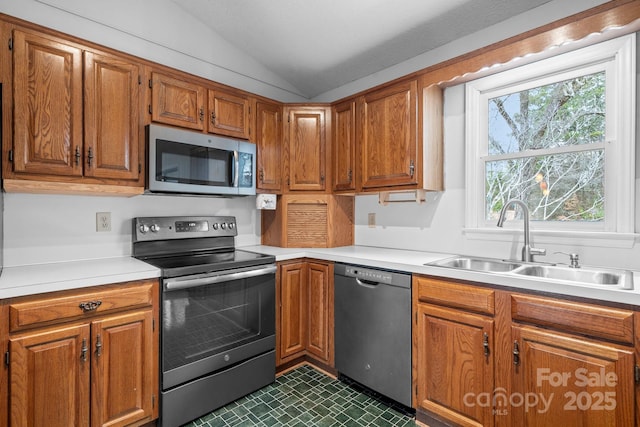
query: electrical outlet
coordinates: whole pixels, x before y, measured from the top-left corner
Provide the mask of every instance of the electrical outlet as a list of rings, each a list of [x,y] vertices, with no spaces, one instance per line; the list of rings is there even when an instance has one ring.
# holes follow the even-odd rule
[[[102,232],[111,231],[111,212],[96,212],[96,232]]]
[[[375,228],[376,224],[376,214],[374,213],[368,213],[368,224],[369,228]]]

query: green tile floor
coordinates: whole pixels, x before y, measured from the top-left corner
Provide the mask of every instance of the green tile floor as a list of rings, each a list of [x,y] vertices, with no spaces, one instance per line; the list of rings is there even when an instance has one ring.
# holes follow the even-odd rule
[[[278,377],[274,383],[186,425],[183,427],[208,427],[283,426],[287,427],[334,426],[356,427],[367,426],[416,426],[414,418],[407,415],[398,407],[391,407],[362,390],[356,385],[350,385],[330,377],[308,365],[303,365]]]

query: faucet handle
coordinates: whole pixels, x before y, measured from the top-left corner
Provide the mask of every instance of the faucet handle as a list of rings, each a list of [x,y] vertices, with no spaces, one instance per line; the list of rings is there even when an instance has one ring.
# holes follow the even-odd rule
[[[579,259],[579,254],[577,253],[569,253],[560,251],[556,251],[555,254],[561,254],[568,255],[570,259],[570,267],[575,268],[580,268]]]
[[[530,253],[533,255],[546,255],[546,249],[535,248],[531,247],[533,248],[530,248]]]

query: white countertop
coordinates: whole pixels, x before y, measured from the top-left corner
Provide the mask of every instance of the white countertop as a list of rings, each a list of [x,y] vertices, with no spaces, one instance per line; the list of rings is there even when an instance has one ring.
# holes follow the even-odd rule
[[[518,289],[552,293],[560,295],[587,298],[599,301],[605,301],[640,306],[640,272],[634,272],[634,290],[619,289],[612,286],[591,286],[554,282],[547,279],[527,277],[506,273],[488,273],[433,266],[427,266],[423,264],[454,256],[454,254],[414,251],[362,246],[352,246],[332,248],[284,248],[258,245],[242,247],[242,249],[274,255],[277,261],[282,261],[304,257],[408,272],[495,285]]]
[[[423,265],[428,263],[449,257],[454,254],[391,249],[378,247],[354,246],[331,248],[285,248],[258,245],[239,247],[244,250],[259,252],[276,256],[277,262],[300,258],[311,258],[429,275],[501,286],[517,289],[530,290],[618,303],[640,306],[640,273],[634,273],[635,290],[624,290],[611,287],[592,287],[553,282],[543,279],[526,277],[503,273],[487,273]],[[111,258],[9,267],[5,267],[0,277],[0,299],[99,285],[161,277],[159,269],[136,259],[129,257]]]
[[[160,270],[146,263],[130,257],[111,258],[30,265],[3,268],[0,278],[0,299],[93,286],[160,277]]]

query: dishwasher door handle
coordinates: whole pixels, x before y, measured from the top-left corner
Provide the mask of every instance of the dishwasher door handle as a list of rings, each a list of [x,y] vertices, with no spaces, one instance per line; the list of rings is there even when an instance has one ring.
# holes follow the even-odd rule
[[[356,278],[355,279],[357,284],[363,287],[372,288],[372,289],[377,287],[377,286],[381,283],[372,281]]]

